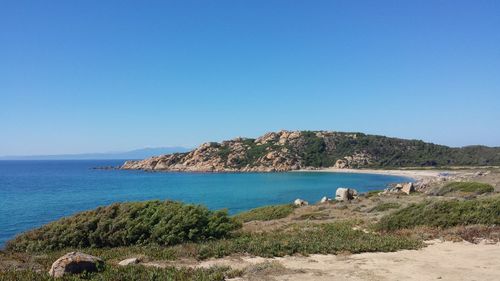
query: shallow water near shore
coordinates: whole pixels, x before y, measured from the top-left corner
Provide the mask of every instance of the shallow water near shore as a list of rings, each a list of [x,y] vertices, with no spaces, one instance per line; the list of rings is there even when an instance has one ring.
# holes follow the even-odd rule
[[[232,214],[264,205],[291,203],[297,197],[312,202],[317,202],[324,196],[333,197],[337,187],[352,187],[361,192],[383,188],[390,183],[406,181],[411,180],[403,177],[385,175],[301,172],[285,173],[175,173],[110,170],[97,170],[92,167],[115,166],[122,164],[122,160],[70,160],[66,161],[0,161],[0,248],[17,234],[71,214],[116,202],[149,200],[154,199],[164,200],[169,199],[206,205],[210,209],[227,209]]]

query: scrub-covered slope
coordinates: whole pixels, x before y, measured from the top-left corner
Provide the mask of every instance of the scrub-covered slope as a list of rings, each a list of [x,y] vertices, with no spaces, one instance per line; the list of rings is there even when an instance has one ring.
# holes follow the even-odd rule
[[[384,167],[399,167],[465,165],[479,166],[484,165],[500,165],[500,148],[494,148],[482,146],[455,148],[425,142],[418,140],[409,140],[357,133],[348,133],[324,131],[282,131],[268,133],[256,139],[246,138],[237,138],[229,141],[205,143],[189,153],[178,153],[154,157],[139,161],[127,161],[121,169],[137,169],[146,170],[218,172],[229,171],[265,171],[269,172],[278,171],[287,171],[308,168],[335,167],[342,168]]]

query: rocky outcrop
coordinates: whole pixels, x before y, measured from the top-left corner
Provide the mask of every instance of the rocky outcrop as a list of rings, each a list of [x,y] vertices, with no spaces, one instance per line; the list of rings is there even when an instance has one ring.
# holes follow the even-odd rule
[[[237,171],[248,172],[279,172],[312,168],[333,166],[335,157],[336,145],[346,138],[355,139],[357,134],[348,134],[332,132],[281,131],[268,133],[256,139],[239,138],[219,143],[211,142],[202,144],[192,152],[164,155],[138,161],[127,161],[122,165],[121,169],[133,169],[155,171],[219,172],[233,172]],[[346,167],[364,165],[369,163],[370,156],[365,153],[361,152],[344,158]],[[310,159],[308,153],[316,153],[310,149],[319,145],[325,148],[320,157],[322,161],[317,163]]]
[[[334,167],[334,168],[343,169],[349,168],[349,165],[347,160],[343,159],[338,159],[335,164]]]
[[[322,197],[319,203],[321,204],[325,204],[331,202],[332,200],[332,199],[325,196],[323,197]]]
[[[401,189],[402,192],[409,195],[410,193],[415,192],[415,188],[412,182],[407,183],[403,184],[402,188]]]
[[[415,185],[420,186],[421,184],[419,181],[416,185],[412,182],[406,182],[404,183],[399,183],[390,185],[389,187],[384,190],[383,194],[396,193],[404,193],[408,195],[411,193],[415,192],[416,190]]]
[[[354,199],[357,198],[358,194],[358,193],[355,189],[347,188],[338,188],[336,191],[336,195],[335,200],[338,201],[349,201]]]
[[[351,156],[346,156],[342,159],[338,159],[335,164],[334,168],[342,169],[349,168],[357,168],[361,167],[368,166],[373,163],[373,160],[371,155],[366,153],[356,153]]]
[[[298,198],[298,199],[295,200],[294,203],[295,206],[305,206],[309,204],[307,201],[303,200]]]
[[[84,272],[95,272],[104,266],[104,262],[100,258],[79,252],[71,252],[66,254],[58,259],[53,263],[49,272],[50,276],[58,278],[68,274],[78,274]]]
[[[283,131],[271,132],[255,139],[241,137],[218,143],[214,142],[204,143],[197,148],[187,153],[178,153],[153,157],[138,161],[127,161],[120,169],[136,169],[152,171],[224,172],[279,172],[303,169],[315,169],[325,167],[349,168],[384,167],[404,167],[463,164],[471,165],[475,163],[500,164],[500,148],[474,147],[476,148],[453,148],[412,140],[407,140],[355,133],[346,133],[326,131]]]

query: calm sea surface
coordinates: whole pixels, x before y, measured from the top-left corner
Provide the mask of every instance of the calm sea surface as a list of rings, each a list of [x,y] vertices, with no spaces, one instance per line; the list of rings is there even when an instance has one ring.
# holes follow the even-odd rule
[[[231,214],[264,205],[288,203],[299,197],[314,203],[324,196],[333,197],[337,187],[352,187],[360,191],[379,189],[390,183],[409,180],[401,177],[381,175],[322,173],[222,173],[217,174],[203,173],[156,173],[136,171],[104,170],[96,170],[91,168],[101,166],[118,166],[123,160],[85,160],[83,161],[0,161],[0,247],[17,234],[65,216],[115,202],[133,201],[155,199],[171,199],[186,202],[203,204],[212,209],[227,208]]]

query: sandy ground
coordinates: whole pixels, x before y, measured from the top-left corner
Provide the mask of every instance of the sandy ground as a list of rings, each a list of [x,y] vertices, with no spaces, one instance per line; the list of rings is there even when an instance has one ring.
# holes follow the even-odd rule
[[[473,244],[466,242],[448,242],[432,241],[430,245],[420,250],[407,250],[389,253],[368,253],[349,255],[312,255],[308,257],[286,257],[280,258],[238,257],[210,260],[200,263],[199,267],[209,267],[215,265],[225,265],[241,269],[247,268],[247,274],[242,277],[233,280],[334,280],[435,280],[477,280],[487,281],[500,280],[500,244]],[[265,267],[266,262],[272,269]]]
[[[399,170],[395,169],[391,170],[369,169],[350,169],[328,168],[316,170],[300,170],[302,173],[307,171],[312,172],[323,172],[346,173],[371,174],[392,175],[397,176],[401,176],[411,178],[416,180],[433,179],[439,177],[443,175],[456,175],[460,173],[455,171],[429,170]]]

